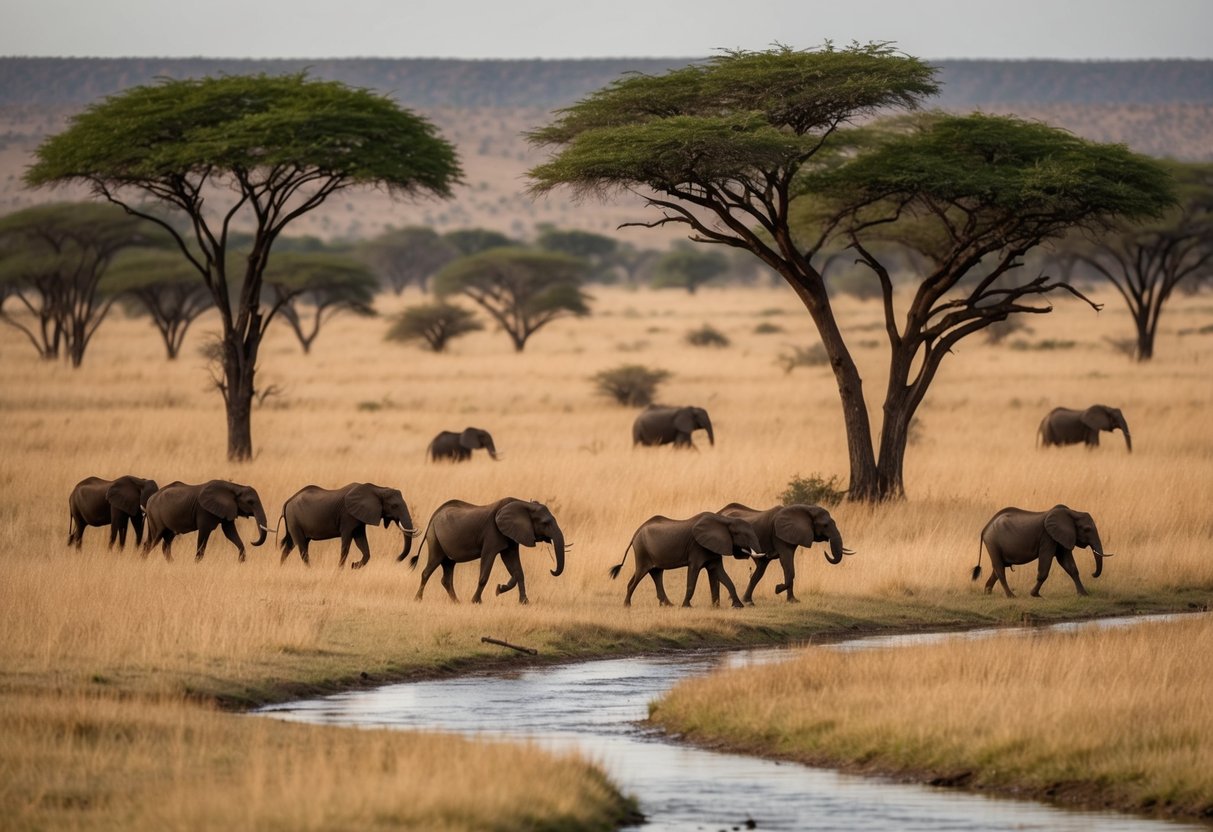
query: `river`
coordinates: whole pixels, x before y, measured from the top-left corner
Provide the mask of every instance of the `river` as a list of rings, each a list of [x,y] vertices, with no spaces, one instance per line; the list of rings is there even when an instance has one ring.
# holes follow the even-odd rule
[[[263,707],[256,714],[309,723],[455,732],[485,739],[523,740],[558,751],[574,750],[599,763],[618,786],[638,799],[646,824],[628,828],[653,832],[706,832],[752,828],[763,830],[1018,830],[1106,831],[1207,829],[1110,813],[1073,811],[1031,802],[989,797],[695,748],[644,725],[648,704],[681,680],[723,667],[777,661],[798,649],[852,650],[886,648],[953,639],[983,638],[995,633],[1019,632],[1028,637],[1042,630],[1022,628],[861,638],[813,647],[704,652],[576,662],[511,672],[475,673],[453,678],[406,683]],[[1055,626],[1049,629],[1127,626],[1142,619],[1126,618]]]

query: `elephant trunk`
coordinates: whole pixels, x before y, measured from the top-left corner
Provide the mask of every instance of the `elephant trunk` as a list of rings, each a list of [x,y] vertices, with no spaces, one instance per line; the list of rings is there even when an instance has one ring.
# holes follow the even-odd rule
[[[1097,532],[1090,542],[1090,547],[1094,556],[1095,564],[1095,570],[1092,577],[1098,578],[1102,574],[1104,554],[1102,545]]]
[[[267,538],[268,532],[267,519],[263,507],[259,498],[255,501],[254,510],[254,517],[260,532],[258,538],[252,542],[252,546],[261,546]]]
[[[496,450],[491,438],[486,441],[486,448],[490,456],[494,460],[498,460],[498,454]]]
[[[1131,434],[1126,421],[1118,412],[1116,415],[1116,426],[1120,429],[1124,436],[1128,452],[1132,453],[1132,447]]]
[[[844,549],[842,539],[840,533],[834,529],[829,538],[830,552],[825,555],[828,562],[832,564],[837,564],[842,561],[844,554]]]
[[[555,569],[550,572],[551,576],[560,576],[564,570],[565,560],[565,541],[562,533],[557,529],[551,540],[554,549],[556,562]]]
[[[708,436],[710,445],[714,447],[714,433],[710,418],[705,415],[704,422],[705,422],[704,427]]]

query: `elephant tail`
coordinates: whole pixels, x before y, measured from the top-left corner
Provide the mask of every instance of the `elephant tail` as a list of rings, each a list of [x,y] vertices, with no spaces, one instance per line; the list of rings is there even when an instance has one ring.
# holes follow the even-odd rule
[[[280,546],[284,557],[292,551],[295,545],[293,539],[290,534],[290,530],[288,526],[286,534],[279,537]],[[279,531],[284,521],[285,517],[284,511],[280,516],[276,524],[274,531],[275,536],[279,536]]]
[[[976,581],[980,576],[982,571],[981,562],[982,547],[984,543],[984,537],[979,538],[979,548],[977,565],[973,568],[971,576],[971,581]]]
[[[423,534],[423,538],[421,542],[418,546],[417,551],[408,561],[408,567],[410,571],[415,570],[418,564],[422,550],[428,541],[428,533],[435,517],[431,516]],[[403,553],[398,559],[398,562],[404,559]]]
[[[617,578],[626,560],[628,553],[634,546],[634,537],[633,540],[629,542],[629,546],[625,550],[623,558],[619,564],[609,569],[608,573],[611,579],[613,580]]]

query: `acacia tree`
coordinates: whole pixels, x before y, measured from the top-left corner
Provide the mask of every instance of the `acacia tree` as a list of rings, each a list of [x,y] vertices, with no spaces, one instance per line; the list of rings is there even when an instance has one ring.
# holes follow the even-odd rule
[[[486,251],[454,261],[442,270],[434,279],[435,292],[440,298],[462,293],[483,308],[510,337],[516,351],[521,352],[531,335],[554,320],[572,316],[581,317],[589,314],[588,297],[582,289],[586,267],[584,261],[567,255],[508,246]]]
[[[226,407],[229,459],[244,460],[252,457],[251,417],[258,351],[274,313],[262,305],[264,275],[274,243],[291,222],[320,206],[333,194],[356,186],[377,185],[398,196],[430,194],[445,198],[461,175],[454,150],[427,121],[370,92],[297,74],[281,76],[255,75],[168,81],[133,88],[108,98],[75,116],[66,130],[44,141],[24,179],[32,186],[82,182],[97,196],[165,227],[212,294],[221,322],[222,375],[219,383]],[[237,275],[228,275],[229,234],[242,223],[253,238]],[[187,219],[185,233],[141,203],[148,198]]]
[[[902,468],[909,422],[949,348],[962,338],[1015,312],[1044,312],[991,285],[1031,247],[1074,226],[1157,211],[1169,197],[1159,167],[1121,147],[1093,144],[1044,126],[978,116],[928,119],[867,146],[844,127],[853,119],[893,108],[914,108],[937,89],[932,68],[881,43],[835,49],[828,44],[819,50],[736,51],[659,76],[627,75],[561,112],[553,123],[530,134],[532,143],[554,147],[552,159],[530,171],[533,193],[568,185],[580,194],[607,195],[622,190],[637,191],[661,216],[632,226],[687,226],[692,240],[750,250],[793,288],[815,322],[836,378],[847,436],[851,500],[877,501],[904,496]],[[892,364],[878,460],[861,379],[834,313],[818,260],[827,241],[845,234],[881,283]],[[862,241],[870,231],[903,220],[911,237],[914,223],[928,223],[946,242],[935,270],[922,276],[900,329],[894,309],[892,284],[878,259],[864,256]],[[805,243],[793,230],[793,201],[825,198],[816,233]],[[961,278],[980,267],[990,276],[959,297],[948,297]],[[1031,295],[1069,288],[1053,280],[1031,281]]]
[[[537,247],[546,251],[558,252],[582,259],[588,264],[587,281],[608,283],[613,281],[614,256],[619,246],[616,240],[607,236],[576,229],[561,229],[548,224],[540,225],[536,243]]]
[[[451,340],[484,328],[482,324],[471,311],[444,301],[419,305],[407,309],[397,317],[385,337],[388,341],[403,342],[418,340],[424,341],[433,352],[443,352]]]
[[[1166,164],[1177,184],[1178,203],[1170,212],[1152,222],[1122,222],[1102,236],[1073,235],[1061,249],[1061,257],[1085,264],[1103,279],[1114,286],[1128,307],[1136,329],[1136,361],[1152,360],[1159,321],[1165,305],[1177,287],[1206,279],[1213,259],[1213,165],[1172,163]]]
[[[401,294],[407,285],[416,284],[423,292],[427,290],[430,277],[449,262],[459,256],[460,251],[431,228],[422,226],[411,226],[403,228],[389,230],[361,246],[359,254],[397,295]]]
[[[0,318],[26,335],[44,360],[59,357],[61,344],[72,367],[80,367],[90,341],[117,298],[101,290],[102,278],[117,253],[128,247],[153,244],[151,229],[145,222],[114,207],[89,203],[57,203],[32,207],[0,218],[0,239],[4,240],[5,255],[0,263],[0,281],[8,287],[7,294],[16,299],[35,320],[32,328],[0,307]]]
[[[196,271],[180,255],[170,251],[131,251],[117,258],[103,280],[105,291],[128,300],[128,308],[148,315],[161,336],[169,361],[177,358],[187,332],[194,321],[215,304],[210,291],[198,278]]]
[[[372,317],[376,314],[372,306],[377,280],[373,273],[361,262],[340,254],[319,252],[307,253],[286,252],[278,254],[264,275],[270,298],[270,308],[277,311],[292,329],[305,354],[310,354],[310,349],[322,326],[342,311],[365,317]]]

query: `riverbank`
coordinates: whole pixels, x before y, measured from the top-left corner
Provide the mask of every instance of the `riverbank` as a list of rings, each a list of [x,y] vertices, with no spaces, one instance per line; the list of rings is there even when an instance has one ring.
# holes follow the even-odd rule
[[[1213,639],[1213,618],[1207,615],[1174,621],[1147,622],[1121,629],[995,636],[979,640],[854,652],[811,650],[775,665],[724,671],[681,683],[651,707],[650,721],[692,743],[719,749],[904,780],[1085,808],[1110,809],[1163,818],[1209,821],[1213,816],[1213,717],[1207,705],[1213,670],[1206,658]]]

